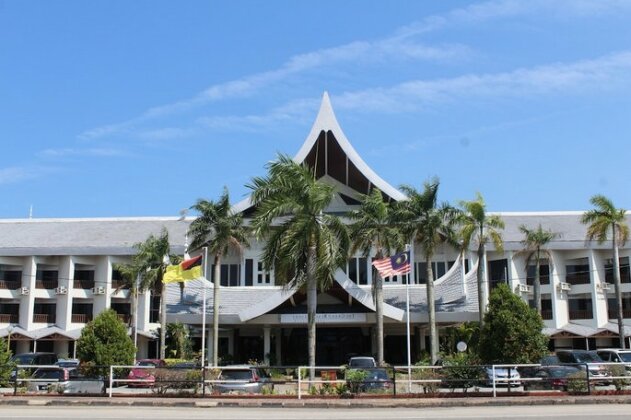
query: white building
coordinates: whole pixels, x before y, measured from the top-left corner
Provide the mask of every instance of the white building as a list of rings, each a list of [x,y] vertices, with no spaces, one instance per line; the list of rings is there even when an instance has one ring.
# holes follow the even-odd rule
[[[186,230],[191,219],[163,218],[113,218],[109,219],[0,219],[0,336],[10,336],[13,352],[54,351],[61,355],[74,356],[74,343],[86,322],[106,308],[112,308],[127,322],[130,318],[131,305],[129,288],[122,287],[114,267],[115,263],[128,261],[134,251],[133,245],[167,228],[174,252],[183,254]],[[505,249],[502,253],[490,249],[488,256],[488,284],[506,283],[525,300],[532,299],[532,267],[528,271],[522,252],[520,225],[549,229],[562,235],[549,244],[553,261],[542,270],[543,318],[553,347],[593,348],[614,346],[616,334],[610,250],[608,244],[585,243],[586,227],[580,223],[581,212],[550,212],[546,213],[498,213],[507,224],[503,234]],[[273,272],[264,272],[258,259],[263,245],[254,241],[242,256],[230,255],[222,262],[220,314],[220,357],[232,356],[236,361],[271,358],[273,362],[287,364],[302,362],[306,359],[306,306],[304,293],[278,285]],[[318,364],[343,363],[350,354],[373,354],[374,306],[371,295],[372,272],[369,257],[354,255],[343,270],[338,270],[334,287],[318,296]],[[342,214],[358,205],[360,196],[376,186],[391,200],[404,200],[405,196],[378,176],[360,157],[339,127],[326,93],[315,123],[294,160],[315,166],[317,177],[337,187],[338,194],[328,211]],[[455,250],[445,247],[435,256],[437,322],[440,328],[478,319],[475,253],[469,253],[462,261]],[[407,278],[400,276],[385,280],[384,293],[385,354],[388,362],[403,363],[406,357],[405,302]],[[200,348],[202,288],[207,287],[207,326],[212,325],[212,281],[197,280],[185,283],[183,291],[178,284],[167,287],[168,322],[179,321],[189,324]],[[414,356],[427,347],[427,320],[424,264],[417,260],[415,277],[409,286]],[[139,357],[156,356],[157,344],[154,333],[158,325],[159,297],[146,290],[139,298],[138,319]],[[621,248],[623,311],[628,322],[627,335],[631,337],[631,277],[629,273],[630,247]],[[235,206],[248,219],[254,210],[247,199]],[[417,246],[414,254],[423,255]]]

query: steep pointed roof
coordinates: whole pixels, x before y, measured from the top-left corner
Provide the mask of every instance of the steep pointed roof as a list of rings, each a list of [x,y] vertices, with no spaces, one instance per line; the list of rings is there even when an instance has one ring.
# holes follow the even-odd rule
[[[389,184],[375,173],[364,161],[353,147],[341,128],[334,113],[328,93],[324,92],[318,114],[312,127],[305,141],[293,160],[298,163],[305,163],[315,168],[317,178],[325,177],[332,179],[358,193],[367,194],[374,185],[388,198],[397,201],[407,199],[404,194]],[[251,207],[251,199],[249,197],[235,205],[234,210],[241,212]],[[346,201],[352,201],[358,198],[344,193],[341,197]]]

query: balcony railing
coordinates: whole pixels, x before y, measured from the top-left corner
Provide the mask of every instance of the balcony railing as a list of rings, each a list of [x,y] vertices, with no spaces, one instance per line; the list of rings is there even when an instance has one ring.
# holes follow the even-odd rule
[[[0,314],[0,323],[6,323],[17,324],[19,321],[19,315],[17,314]]]
[[[549,275],[545,275],[540,276],[540,284],[543,285],[549,285],[550,283],[550,279]],[[534,285],[534,277],[528,277],[527,280],[527,285],[532,286]]]
[[[130,288],[129,284],[126,284],[126,282],[122,280],[116,279],[112,279],[112,288],[115,289],[128,289]]]
[[[608,315],[609,319],[613,320],[617,319],[617,310],[615,309],[609,309],[608,311]],[[631,318],[631,309],[623,309],[623,317],[626,318]]]
[[[541,315],[542,319],[545,320],[551,320],[553,319],[553,315],[552,310],[542,310]]]
[[[36,280],[36,288],[39,289],[54,289],[58,287],[58,280]]]
[[[74,312],[71,316],[71,322],[76,323],[86,323],[92,321],[92,314],[74,314]]]
[[[591,310],[570,310],[569,313],[569,320],[586,319],[592,319],[593,317],[593,311]]]
[[[73,287],[76,289],[83,289],[87,290],[88,289],[92,289],[95,285],[95,284],[94,280],[87,280],[75,279],[73,282]]]
[[[123,322],[127,324],[128,323],[130,322],[131,316],[132,315],[126,314],[117,314],[118,318]]]
[[[56,322],[56,318],[55,314],[33,314],[33,322],[36,323],[44,323],[53,324]]]
[[[5,280],[0,280],[0,289],[16,290],[20,288],[21,286],[21,282],[19,281]]]
[[[574,274],[570,274],[566,275],[566,281],[564,282],[571,284],[571,285],[590,284],[591,281],[589,273],[572,273]]]

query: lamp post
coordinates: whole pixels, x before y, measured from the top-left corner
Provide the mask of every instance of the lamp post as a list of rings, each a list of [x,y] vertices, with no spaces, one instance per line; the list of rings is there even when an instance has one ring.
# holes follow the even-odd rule
[[[13,324],[9,324],[7,328],[8,335],[7,336],[7,351],[10,351],[10,347],[11,335],[14,328],[14,326]]]

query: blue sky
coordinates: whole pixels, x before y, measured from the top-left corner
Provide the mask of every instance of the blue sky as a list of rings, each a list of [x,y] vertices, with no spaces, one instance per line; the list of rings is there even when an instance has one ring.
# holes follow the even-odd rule
[[[34,217],[173,216],[199,198],[216,199],[226,185],[235,203],[245,197],[250,177],[265,174],[264,165],[279,152],[295,155],[308,134],[324,91],[328,91],[339,122],[356,150],[380,176],[393,185],[409,184],[418,187],[432,175],[441,178],[441,199],[456,202],[482,193],[492,211],[587,210],[589,197],[599,192],[610,197],[618,207],[630,208],[631,112],[631,2],[610,0],[446,1],[325,0],[316,2],[288,1],[32,1],[0,0],[0,165],[0,218],[26,217],[32,204]]]

